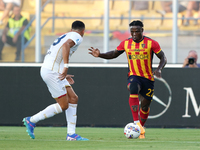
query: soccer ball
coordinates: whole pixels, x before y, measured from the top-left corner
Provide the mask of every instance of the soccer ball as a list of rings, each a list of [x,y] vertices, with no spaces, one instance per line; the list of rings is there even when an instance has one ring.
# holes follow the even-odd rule
[[[124,131],[125,138],[126,137],[129,139],[135,139],[139,137],[141,131],[139,126],[135,123],[129,123],[125,126]]]

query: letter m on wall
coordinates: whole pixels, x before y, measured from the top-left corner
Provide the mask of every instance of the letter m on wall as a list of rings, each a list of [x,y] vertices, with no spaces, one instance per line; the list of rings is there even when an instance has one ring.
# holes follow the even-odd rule
[[[182,89],[186,90],[186,104],[185,111],[185,115],[182,115],[182,117],[190,117],[192,116],[188,114],[189,108],[189,96],[190,98],[192,103],[196,116],[198,116],[200,112],[200,106],[198,106],[198,105],[195,98],[193,91],[191,87],[185,87]]]

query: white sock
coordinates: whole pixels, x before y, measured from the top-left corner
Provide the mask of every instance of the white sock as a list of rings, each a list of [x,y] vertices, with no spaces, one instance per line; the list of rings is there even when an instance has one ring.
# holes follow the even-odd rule
[[[140,120],[137,120],[133,122],[137,124],[139,121]]]
[[[70,134],[74,134],[75,132],[77,117],[76,113],[77,111],[77,104],[73,104],[69,103],[69,106],[67,110],[65,110],[66,117],[67,121],[67,133]]]
[[[57,114],[61,113],[62,111],[62,110],[59,104],[57,103],[50,105],[43,110],[36,114],[31,117],[30,120],[31,122],[36,123],[41,120],[42,120],[52,117]]]

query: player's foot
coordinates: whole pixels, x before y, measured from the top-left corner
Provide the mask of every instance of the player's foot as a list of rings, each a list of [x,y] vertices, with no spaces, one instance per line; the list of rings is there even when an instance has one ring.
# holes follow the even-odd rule
[[[145,130],[143,126],[142,128],[142,126],[139,121],[137,124],[140,128],[141,132],[139,138],[140,139],[145,139]]]
[[[140,134],[138,138],[141,139],[145,139],[145,134]]]
[[[89,139],[81,137],[80,135],[74,133],[74,134],[71,135],[67,134],[66,140],[69,141],[89,141]]]
[[[36,126],[34,122],[33,124],[30,120],[31,117],[27,117],[23,119],[24,125],[25,125],[27,129],[26,132],[28,132],[28,135],[33,139],[35,139],[34,130],[35,126]]]

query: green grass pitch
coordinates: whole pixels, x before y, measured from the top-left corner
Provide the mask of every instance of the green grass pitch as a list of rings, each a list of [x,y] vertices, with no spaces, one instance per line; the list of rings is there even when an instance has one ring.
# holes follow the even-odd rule
[[[195,150],[200,149],[200,129],[173,129],[151,128],[146,128],[146,139],[126,139],[123,133],[123,128],[108,128],[86,127],[78,127],[75,132],[86,138],[90,139],[90,141],[65,141],[67,128],[63,127],[35,127],[35,135],[36,139],[30,139],[26,132],[25,133],[26,127],[8,127],[0,126],[0,150],[72,150],[70,149],[79,150],[124,150],[128,149],[137,150]]]

